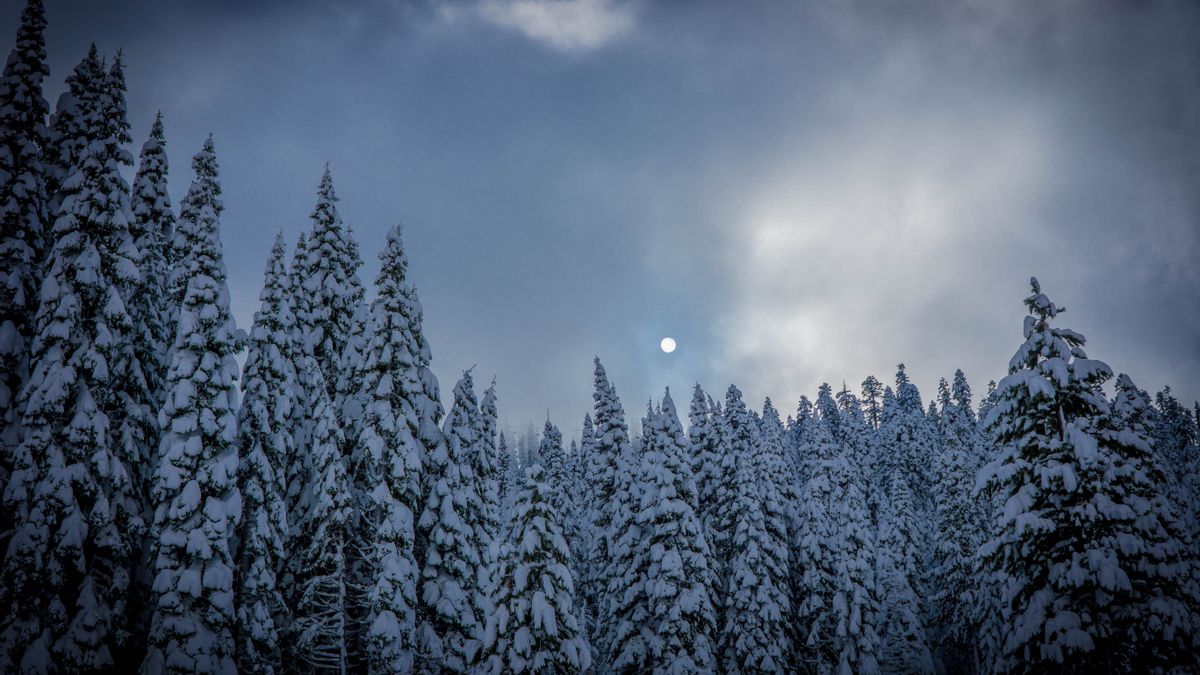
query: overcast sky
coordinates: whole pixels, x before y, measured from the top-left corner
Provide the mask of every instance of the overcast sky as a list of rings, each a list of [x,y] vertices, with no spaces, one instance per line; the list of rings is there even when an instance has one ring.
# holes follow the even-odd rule
[[[755,3],[550,0],[430,2],[48,1],[49,100],[93,39],[105,54],[124,49],[136,151],[157,109],[165,113],[175,204],[188,187],[190,158],[210,130],[215,136],[224,193],[223,237],[236,316],[247,327],[255,310],[266,254],[278,229],[292,242],[308,221],[323,163],[330,161],[344,219],[352,225],[367,260],[361,278],[371,288],[387,228],[401,221],[444,399],[462,370],[475,364],[477,381],[498,377],[502,417],[516,430],[548,413],[571,436],[590,406],[592,355],[601,356],[633,421],[668,384],[683,409],[697,380],[716,397],[735,381],[755,406],[768,394],[785,413],[823,381],[857,387],[868,373],[888,382],[902,360],[928,400],[939,378],[961,366],[978,394],[1000,375],[1020,341],[1029,276],[1038,275],[1051,299],[1068,307],[1060,322],[1089,337],[1089,352],[1153,391],[1168,383],[1189,402],[1200,394],[1200,8],[1193,2],[983,1]],[[0,27],[11,37],[19,10],[8,3]],[[666,334],[679,340],[675,354],[662,354],[657,345]]]

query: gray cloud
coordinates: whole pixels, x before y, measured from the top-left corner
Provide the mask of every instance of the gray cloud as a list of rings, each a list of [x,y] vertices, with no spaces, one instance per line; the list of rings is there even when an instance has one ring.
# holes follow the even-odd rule
[[[977,391],[1002,372],[1018,342],[1028,276],[1038,274],[1053,299],[1071,308],[1062,321],[1091,337],[1091,352],[1151,389],[1168,383],[1190,400],[1200,396],[1200,190],[1200,88],[1199,9],[1191,3],[960,3],[627,3],[605,0],[432,3],[150,3],[146,2],[51,4],[49,43],[55,88],[93,38],[106,50],[125,47],[135,136],[145,133],[155,108],[166,114],[176,197],[186,190],[188,158],[210,129],[216,136],[227,202],[224,236],[237,317],[249,323],[273,233],[304,228],[323,161],[331,160],[343,210],[369,259],[362,277],[370,283],[387,227],[402,220],[445,394],[460,370],[477,363],[477,378],[498,375],[503,412],[517,427],[546,413],[571,431],[590,404],[591,355],[603,357],[633,419],[668,384],[680,399],[696,380],[716,394],[734,380],[755,400],[769,394],[784,411],[821,381],[857,383],[870,372],[886,380],[903,359],[928,397],[938,377],[963,366]],[[668,358],[656,346],[669,333],[680,347]],[[0,30],[12,34],[14,12],[0,18]]]

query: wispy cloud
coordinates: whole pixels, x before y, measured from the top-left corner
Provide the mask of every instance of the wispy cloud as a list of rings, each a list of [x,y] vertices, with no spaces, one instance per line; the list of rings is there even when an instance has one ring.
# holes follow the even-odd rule
[[[521,33],[530,39],[562,52],[586,52],[606,46],[631,32],[635,24],[635,9],[631,3],[614,0],[481,0],[469,13],[492,25]],[[454,21],[464,15],[460,10],[444,15]]]

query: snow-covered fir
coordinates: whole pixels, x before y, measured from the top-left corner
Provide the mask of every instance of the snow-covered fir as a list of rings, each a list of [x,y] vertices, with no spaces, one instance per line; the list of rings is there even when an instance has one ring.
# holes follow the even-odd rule
[[[143,672],[236,672],[236,630],[234,537],[243,510],[238,481],[239,461],[238,444],[237,336],[230,308],[220,235],[217,164],[211,135],[192,161],[196,177],[189,192],[189,235],[194,243],[179,277],[184,287],[167,379],[167,394],[158,418],[162,432],[151,491],[154,505],[153,541],[154,579],[148,650],[142,665]]]

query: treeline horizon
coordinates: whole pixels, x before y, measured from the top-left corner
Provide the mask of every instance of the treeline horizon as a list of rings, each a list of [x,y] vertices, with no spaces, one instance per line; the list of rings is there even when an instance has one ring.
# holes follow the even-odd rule
[[[593,405],[570,444],[554,422],[512,444],[500,429],[501,387],[462,372],[446,409],[399,225],[389,232],[369,301],[358,244],[342,222],[328,165],[320,179],[309,225],[289,253],[280,233],[267,258],[258,312],[247,332],[233,321],[220,232],[224,207],[215,142],[210,135],[192,159],[190,188],[177,209],[169,199],[164,119],[156,116],[130,185],[121,172],[133,164],[122,58],[104,59],[94,45],[70,75],[52,114],[44,97],[46,20],[42,0],[28,0],[0,84],[0,552],[0,673],[542,673],[1200,673],[1200,403],[1189,410],[1166,389],[1152,395],[1085,352],[1085,337],[1059,324],[1063,312],[1031,278],[1020,342],[1003,378],[977,399],[960,369],[926,402],[901,363],[890,386],[868,376],[857,393],[823,384],[784,415],[771,401],[750,405],[734,384],[722,392],[665,392],[642,409],[625,407],[599,358],[593,360]]]

